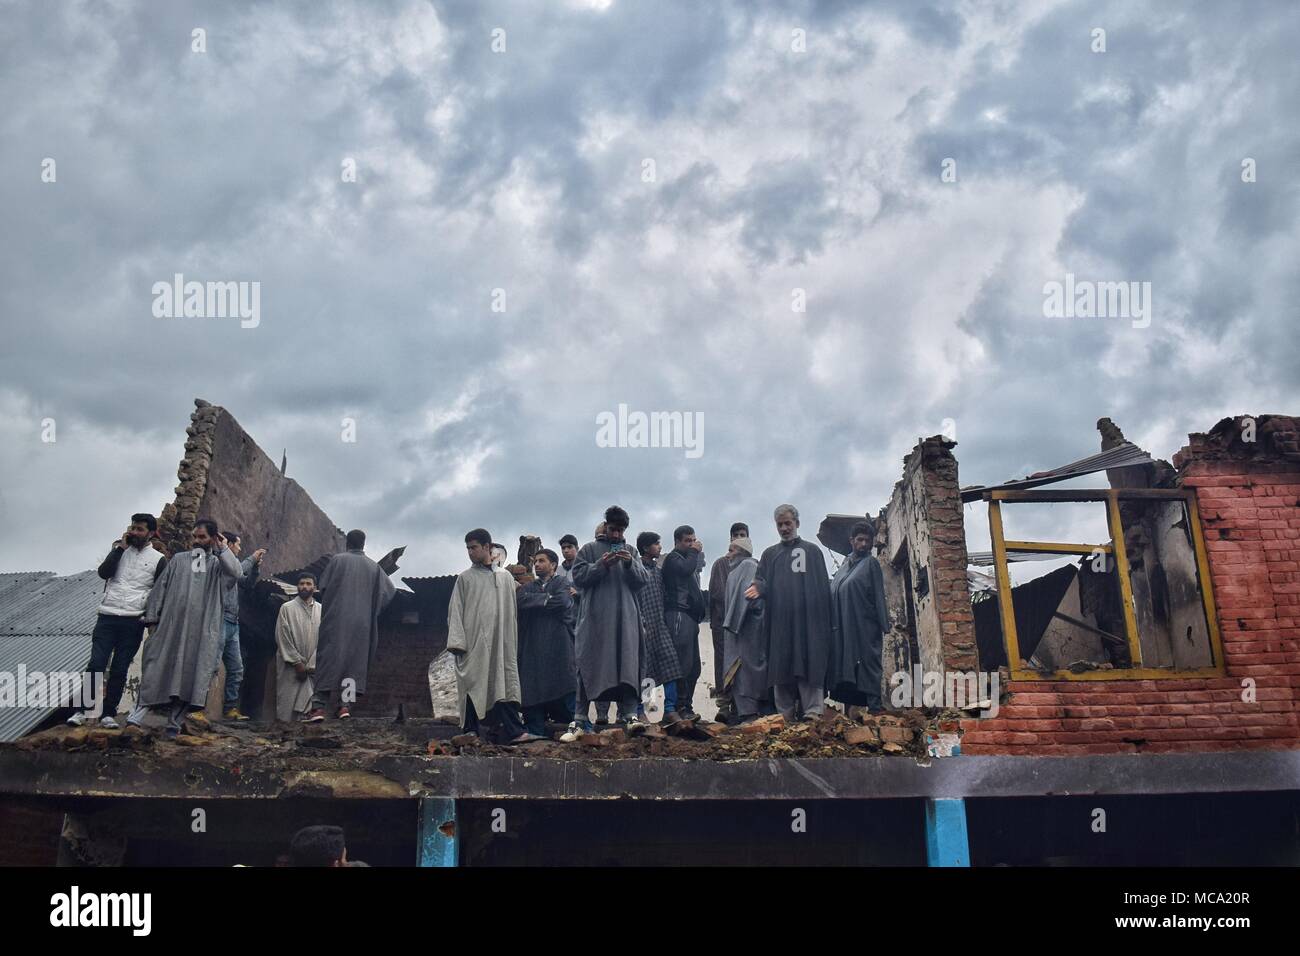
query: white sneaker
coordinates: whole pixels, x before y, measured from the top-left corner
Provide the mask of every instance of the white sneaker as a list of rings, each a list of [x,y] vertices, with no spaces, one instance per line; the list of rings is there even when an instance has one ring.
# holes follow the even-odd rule
[[[574,742],[578,740],[583,736],[585,732],[579,723],[575,721],[570,723],[567,731],[560,736],[560,742]]]
[[[117,730],[121,729],[120,726],[112,716],[105,716],[99,720],[99,726],[104,729]]]
[[[76,727],[80,727],[84,725],[88,719],[84,713],[76,712],[67,719],[66,723],[71,726]]]

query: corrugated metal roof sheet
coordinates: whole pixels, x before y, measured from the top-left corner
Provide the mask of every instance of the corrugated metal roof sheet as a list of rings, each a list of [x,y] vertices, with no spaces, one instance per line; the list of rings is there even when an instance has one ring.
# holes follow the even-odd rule
[[[980,499],[985,492],[996,490],[1022,490],[1108,469],[1124,467],[1151,462],[1150,454],[1131,442],[1124,442],[1114,447],[1049,471],[1039,472],[1022,479],[1013,480],[992,486],[974,486],[961,489],[960,496],[963,503]]]
[[[306,567],[274,572],[268,575],[295,588],[300,575],[305,573],[310,574],[319,581],[319,577],[332,555],[326,554],[319,557]]]
[[[91,637],[88,633],[80,634],[14,636],[0,639],[0,670],[15,675],[15,681],[22,665],[25,673],[82,672],[90,659]],[[6,742],[16,740],[42,723],[54,712],[55,708],[0,707],[0,741]]]
[[[11,594],[24,593],[30,588],[32,582],[57,576],[54,572],[46,571],[37,571],[35,572],[17,572],[0,574],[0,614],[8,606],[7,599]]]
[[[16,676],[22,667],[27,673],[78,672],[83,671],[90,657],[91,636],[103,590],[103,582],[93,569],[61,578],[49,572],[26,572],[0,575],[0,671]],[[52,708],[0,707],[0,742],[17,739],[41,723],[53,712]]]
[[[1021,551],[1007,550],[1007,563],[1057,560],[1063,557],[1070,557],[1070,554],[1051,553],[1031,551]],[[995,562],[992,550],[980,552],[968,552],[968,565],[978,567],[993,566]]]
[[[63,577],[47,574],[33,575],[0,593],[0,639],[14,635],[89,634],[93,628],[104,585],[94,569]],[[4,577],[23,577],[17,574]]]
[[[865,521],[874,527],[877,521],[874,517],[866,515],[828,514],[820,523],[816,536],[818,541],[832,551],[842,555],[848,555],[852,550],[850,532],[854,524]]]

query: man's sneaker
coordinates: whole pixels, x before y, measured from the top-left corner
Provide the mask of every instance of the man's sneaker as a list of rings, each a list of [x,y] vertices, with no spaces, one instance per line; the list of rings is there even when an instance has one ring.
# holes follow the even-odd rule
[[[224,719],[230,721],[247,721],[252,719],[243,713],[236,707],[227,708],[224,712]]]
[[[679,722],[682,718],[679,712],[675,710],[671,710],[665,712],[662,722],[665,725],[670,725]]]
[[[546,739],[544,737],[527,732],[525,732],[510,740],[508,744],[522,744]]]
[[[680,719],[692,721],[699,719],[699,715],[690,708],[682,708],[678,711]]]
[[[323,708],[314,708],[307,713],[300,721],[304,723],[316,723],[323,722],[326,716]]]
[[[199,730],[208,731],[211,729],[211,725],[205,713],[201,710],[196,710],[187,714],[184,718],[194,724]]]
[[[560,742],[574,742],[578,740],[583,736],[585,732],[583,728],[578,722],[575,721],[570,723],[567,731],[562,734],[560,738]]]
[[[99,722],[99,726],[102,728],[112,730],[121,730],[120,726],[113,716],[104,716]]]
[[[76,727],[81,727],[86,723],[87,719],[86,715],[80,712],[76,712],[67,719],[66,723],[71,726]]]
[[[340,706],[335,716],[339,719],[349,719],[351,715],[348,706]]]

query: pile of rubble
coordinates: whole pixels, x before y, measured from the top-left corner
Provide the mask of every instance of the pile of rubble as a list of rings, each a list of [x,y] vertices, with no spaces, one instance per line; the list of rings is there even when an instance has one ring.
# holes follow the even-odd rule
[[[345,769],[360,766],[377,756],[517,756],[582,761],[664,757],[697,760],[726,760],[786,758],[848,758],[934,755],[958,740],[960,712],[912,710],[876,715],[830,710],[821,717],[789,724],[779,715],[736,726],[701,720],[681,721],[673,725],[651,724],[631,736],[621,727],[592,732],[571,743],[543,740],[517,746],[492,745],[473,735],[459,734],[453,723],[424,719],[399,722],[357,718],[312,725],[211,724],[187,720],[184,733],[171,740],[156,732],[134,728],[107,730],[90,725],[76,728],[58,726],[19,740],[11,746],[30,751],[108,752],[162,762],[184,762],[194,757],[251,767],[276,765],[296,769]]]
[[[430,740],[427,752],[435,756],[526,754],[543,758],[600,760],[657,757],[718,760],[789,758],[854,758],[890,755],[924,756],[935,752],[941,737],[955,739],[962,714],[955,712],[930,715],[923,711],[905,711],[894,714],[849,716],[832,709],[820,717],[788,724],[779,714],[735,726],[700,720],[682,721],[668,726],[654,724],[630,736],[621,727],[585,734],[576,742],[540,741],[509,747],[486,744],[474,735],[459,735],[447,740]]]

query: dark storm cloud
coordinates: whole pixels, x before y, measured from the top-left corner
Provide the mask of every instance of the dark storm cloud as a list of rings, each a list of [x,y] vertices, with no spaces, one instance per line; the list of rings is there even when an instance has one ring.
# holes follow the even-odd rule
[[[0,48],[0,171],[7,227],[0,238],[2,516],[11,532],[0,547],[0,569],[90,567],[125,513],[169,499],[193,396],[224,404],[273,457],[288,447],[290,471],[340,525],[367,527],[376,551],[408,543],[405,570],[418,574],[458,569],[463,531],[480,524],[511,545],[521,532],[589,535],[604,506],[617,501],[632,512],[634,529],[694,523],[716,555],[731,519],[748,518],[763,545],[776,500],[795,500],[810,532],[825,511],[875,511],[886,499],[910,444],[955,421],[963,482],[995,481],[1095,451],[1095,419],[1108,414],[1162,456],[1225,414],[1296,407],[1297,177],[1298,25],[1271,4],[951,4],[437,3],[395,0],[368,4],[28,4],[9,7]],[[1041,288],[1071,270],[1082,277],[1152,281],[1157,302],[1154,322],[1045,320]],[[153,317],[150,287],[180,271],[189,279],[260,281],[262,323]],[[596,416],[619,407],[704,414],[704,452],[596,447]],[[38,443],[43,418],[59,420],[58,445]],[[40,161],[57,158],[58,183],[40,183]],[[1090,30],[1108,29],[1107,53],[1090,52]],[[940,183],[940,162],[955,157],[960,181]],[[208,53],[190,52],[193,28],[207,29]],[[1257,160],[1258,182],[1241,183],[1242,158]],[[343,419],[356,422],[358,442],[340,441]],[[357,182],[341,182],[343,160],[356,160]],[[807,52],[791,51],[793,30],[805,31]]]

